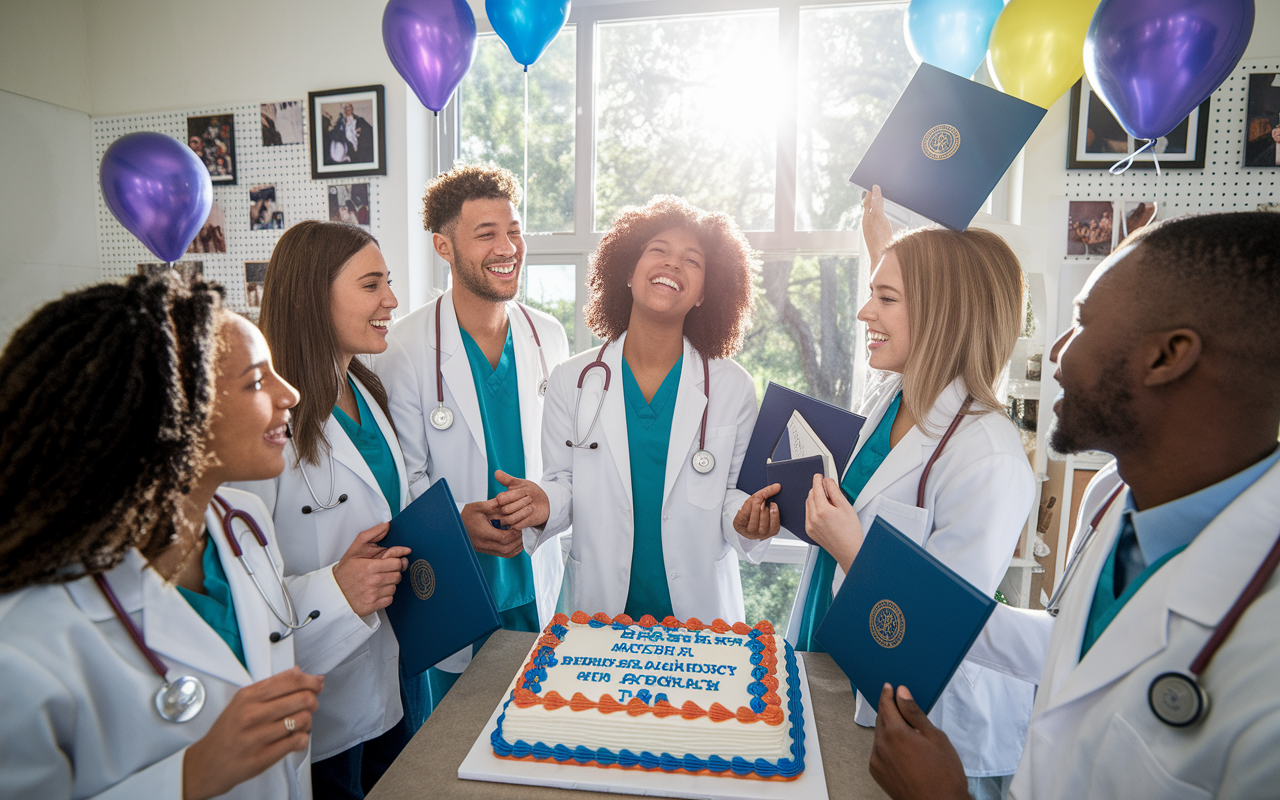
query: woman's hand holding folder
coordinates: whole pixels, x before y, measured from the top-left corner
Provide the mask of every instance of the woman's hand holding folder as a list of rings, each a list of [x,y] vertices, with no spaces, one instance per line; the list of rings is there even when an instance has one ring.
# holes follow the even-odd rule
[[[806,533],[835,559],[847,574],[862,545],[864,533],[856,512],[835,480],[815,474],[812,489],[806,501]]]

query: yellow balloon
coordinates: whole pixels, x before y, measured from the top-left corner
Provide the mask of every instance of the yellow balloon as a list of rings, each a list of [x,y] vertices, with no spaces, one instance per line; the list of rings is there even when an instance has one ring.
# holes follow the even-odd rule
[[[988,63],[989,71],[999,90],[1047,109],[1083,75],[1083,47],[1089,25],[1100,0],[1011,0],[998,17],[989,40]]]

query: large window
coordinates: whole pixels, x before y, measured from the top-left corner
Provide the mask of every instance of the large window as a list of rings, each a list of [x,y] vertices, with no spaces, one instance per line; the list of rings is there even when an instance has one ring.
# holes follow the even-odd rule
[[[754,0],[661,0],[624,4],[585,1],[574,5],[569,24],[526,75],[495,35],[481,35],[475,64],[460,88],[458,103],[446,111],[446,140],[459,161],[496,161],[526,180],[528,263],[520,297],[563,321],[575,352],[594,345],[582,321],[588,258],[619,209],[663,193],[677,194],[703,208],[732,215],[761,255],[754,322],[738,360],[756,377],[758,394],[772,380],[846,407],[855,403],[866,354],[855,316],[869,276],[860,258],[860,190],[846,182],[915,69],[902,37],[906,3],[807,3]],[[774,542],[765,565],[741,565],[748,615],[786,623],[806,546],[793,539]],[[529,114],[526,138],[526,84]]]

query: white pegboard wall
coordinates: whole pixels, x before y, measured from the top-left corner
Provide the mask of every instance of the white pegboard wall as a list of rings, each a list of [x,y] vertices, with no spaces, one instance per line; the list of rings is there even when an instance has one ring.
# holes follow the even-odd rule
[[[1163,170],[1159,177],[1153,169],[1132,169],[1116,177],[1105,170],[1067,170],[1065,194],[1068,200],[1131,201],[1157,201],[1159,218],[1202,212],[1254,211],[1259,204],[1280,202],[1280,168],[1243,167],[1249,75],[1253,73],[1280,72],[1280,59],[1255,59],[1241,62],[1211,98],[1206,160],[1204,169]]]
[[[302,103],[304,142],[266,147],[262,145],[260,103],[255,103],[92,119],[95,179],[107,147],[122,135],[139,131],[153,131],[172,136],[186,146],[188,117],[233,113],[237,184],[213,186],[213,196],[223,213],[227,253],[187,253],[182,260],[202,261],[204,277],[220,282],[227,288],[227,304],[236,311],[246,311],[244,261],[268,261],[282,229],[250,230],[250,192],[255,185],[275,184],[277,211],[283,211],[285,229],[304,219],[329,219],[328,188],[332,184],[369,183],[369,230],[376,239],[381,236],[381,198],[382,176],[341,177],[312,180],[311,175],[308,116],[305,99]],[[137,264],[159,260],[116,220],[106,206],[99,186],[97,196],[98,240],[103,278],[121,277],[136,274]]]

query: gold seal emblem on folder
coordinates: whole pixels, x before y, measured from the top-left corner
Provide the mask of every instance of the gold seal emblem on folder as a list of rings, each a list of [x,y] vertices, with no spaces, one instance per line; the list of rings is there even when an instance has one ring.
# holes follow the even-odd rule
[[[902,642],[905,631],[905,618],[899,607],[891,600],[885,599],[876,603],[873,607],[870,614],[870,631],[876,643],[887,649],[895,647]]]
[[[411,564],[409,570],[410,585],[415,595],[422,600],[428,600],[434,592],[436,584],[434,572],[429,562],[423,559],[418,559]]]
[[[958,151],[961,140],[959,130],[949,124],[939,124],[929,129],[922,140],[922,148],[925,155],[934,160],[944,160],[949,158]]]

